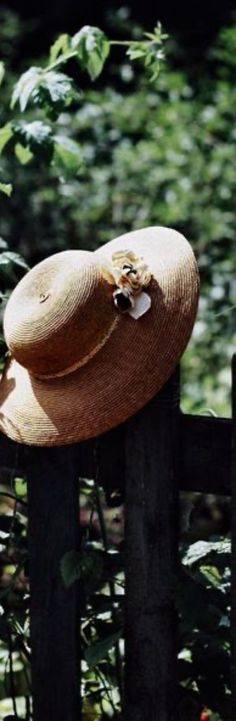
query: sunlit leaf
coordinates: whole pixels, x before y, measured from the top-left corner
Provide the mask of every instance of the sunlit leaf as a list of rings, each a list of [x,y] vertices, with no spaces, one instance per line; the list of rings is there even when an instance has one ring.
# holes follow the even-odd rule
[[[80,167],[82,163],[82,152],[80,146],[74,141],[66,136],[61,135],[57,135],[53,137],[55,141],[54,150],[54,158],[58,161],[68,170],[76,173],[76,172]]]
[[[50,49],[50,60],[52,63],[55,62],[58,57],[58,56],[65,55],[68,53],[69,47],[69,35],[65,33],[59,36],[53,44]]]
[[[25,260],[17,253],[10,251],[5,251],[7,252],[2,252],[0,255],[0,265],[7,265],[11,263],[15,263],[14,264],[19,266],[26,270],[30,269],[29,268]]]
[[[162,32],[162,27],[159,22],[152,33],[144,33],[144,40],[132,41],[127,51],[127,54],[131,61],[139,60],[143,61],[144,66],[147,70],[151,81],[156,80],[159,74],[161,61],[164,59],[164,53],[163,44],[168,35]]]
[[[71,42],[72,49],[77,50],[77,57],[83,70],[86,70],[89,74],[92,80],[94,80],[98,77],[102,70],[110,51],[110,44],[106,36],[99,28],[87,25],[74,35]]]
[[[53,142],[53,136],[51,126],[42,121],[35,121],[28,123],[24,121],[18,121],[13,124],[14,134],[14,138],[18,140],[31,155],[25,155],[25,163],[34,155],[50,160],[52,156],[54,143]],[[20,162],[24,162],[24,154],[23,156],[23,160],[21,160],[21,153],[19,158]]]
[[[11,183],[4,183],[0,182],[0,192],[1,192],[9,197],[11,196],[13,188]]]
[[[25,479],[24,478],[16,477],[14,479],[14,484],[15,492],[18,497],[25,497],[27,494],[27,484]]]
[[[28,71],[21,76],[13,92],[11,105],[12,109],[18,101],[20,105],[21,111],[25,110],[30,99],[35,104],[42,106],[53,105],[57,111],[69,105],[75,95],[72,79],[62,73],[51,70],[51,71],[36,67],[31,67]]]
[[[33,66],[23,74],[18,81],[13,92],[11,105],[12,109],[18,101],[22,112],[26,109],[29,100],[32,96],[33,92],[35,93],[39,86],[42,79],[43,73],[42,68]]]
[[[25,147],[19,143],[18,142],[15,146],[15,154],[21,164],[24,165],[28,164],[33,157],[33,155],[31,151],[26,147]]]
[[[63,105],[68,105],[71,101],[73,97],[73,81],[66,75],[62,73],[53,71],[49,71],[44,73],[40,84],[40,91],[44,91],[45,99],[56,105],[60,104],[63,108]]]
[[[221,575],[218,568],[216,566],[212,565],[201,565],[200,568],[201,573],[204,575],[209,583],[210,584],[215,587],[218,588],[221,581]]]
[[[89,667],[95,666],[102,660],[106,657],[108,653],[115,645],[122,636],[122,629],[112,634],[106,638],[96,642],[87,648],[84,655],[86,661]]]
[[[231,545],[230,540],[226,539],[222,541],[198,541],[190,546],[187,550],[182,560],[183,565],[190,566],[205,557],[212,553],[219,554],[229,554],[231,551]]]
[[[0,84],[1,86],[5,73],[5,66],[3,62],[1,60],[0,63]]]
[[[13,131],[11,122],[7,122],[1,129],[0,127],[0,153],[1,153],[5,146],[11,138],[13,134]]]

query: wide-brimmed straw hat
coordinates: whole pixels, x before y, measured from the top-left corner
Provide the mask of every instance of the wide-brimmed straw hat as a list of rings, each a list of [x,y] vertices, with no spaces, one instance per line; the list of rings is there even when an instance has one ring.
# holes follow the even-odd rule
[[[190,336],[196,313],[199,283],[196,262],[190,246],[182,235],[170,228],[150,227],[122,235],[94,252],[75,250],[62,251],[39,263],[23,277],[11,295],[5,311],[4,332],[10,355],[0,383],[0,429],[13,440],[30,445],[63,445],[97,436],[126,420],[148,402],[165,383],[179,361]]]

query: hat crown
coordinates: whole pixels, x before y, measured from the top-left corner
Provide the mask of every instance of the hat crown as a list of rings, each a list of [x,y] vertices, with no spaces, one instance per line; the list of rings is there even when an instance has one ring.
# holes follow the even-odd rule
[[[92,252],[75,250],[55,254],[40,263],[27,273],[14,290],[7,305],[4,318],[4,331],[7,344],[14,358],[32,373],[39,376],[51,377],[64,374],[83,364],[88,358],[93,356],[111,333],[116,317],[114,307],[111,301],[112,289],[102,276],[98,261]]]

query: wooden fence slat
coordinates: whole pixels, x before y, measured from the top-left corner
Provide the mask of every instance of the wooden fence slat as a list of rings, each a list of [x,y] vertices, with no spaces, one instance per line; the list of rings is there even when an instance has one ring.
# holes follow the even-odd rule
[[[175,557],[177,545],[175,526],[177,515],[176,487],[179,483],[180,490],[232,494],[232,675],[233,707],[232,718],[236,718],[236,361],[234,357],[233,364],[233,420],[181,414],[178,405],[179,384],[176,374],[154,400],[131,420],[97,440],[71,447],[53,448],[28,448],[17,444],[0,434],[1,480],[6,483],[27,468],[29,499],[29,531],[31,606],[32,678],[34,705],[34,721],[81,721],[81,708],[79,694],[79,641],[78,592],[75,585],[65,590],[59,571],[59,561],[66,551],[79,547],[78,466],[82,476],[94,477],[95,455],[99,460],[99,480],[109,494],[115,490],[126,491],[126,541],[128,550],[126,568],[126,694],[125,721],[177,721],[176,682],[176,618],[174,604]],[[178,428],[178,467],[174,467],[175,437]]]
[[[179,435],[180,451],[178,479],[179,486],[181,490],[231,495],[231,478],[230,474],[231,454],[231,435],[232,421],[229,419],[190,415],[181,413],[179,419]],[[123,495],[124,489],[124,443],[125,425],[121,425],[100,438],[98,443],[99,465],[99,481],[110,494],[114,490],[119,490]],[[2,476],[7,479],[7,468],[9,472],[15,465],[16,445],[21,451],[21,447],[0,433],[0,451]],[[82,451],[80,473],[82,477],[94,478],[94,441],[88,441],[81,444]]]
[[[75,446],[60,448],[33,448],[25,449],[25,460],[28,485],[29,511],[29,546],[30,568],[31,602],[32,685],[34,710],[34,721],[81,721],[79,682],[79,629],[77,585],[66,588],[62,580],[60,569],[60,560],[67,551],[78,548],[79,542],[79,516],[78,477]]]
[[[236,356],[234,356],[232,360],[232,443],[231,466],[232,498],[231,503],[232,524],[231,522],[232,543],[231,568],[231,678],[232,700],[232,719],[236,719]]]
[[[231,435],[232,423],[231,419],[180,414],[180,431],[179,435],[180,449],[179,476],[178,480],[180,489],[190,491],[199,491],[203,493],[210,493],[230,495],[231,491],[230,469],[231,457]]]
[[[174,721],[178,718],[177,705],[177,647],[176,643],[177,617],[174,598],[175,590],[177,543],[176,525],[178,513],[176,498],[176,485],[174,477],[174,462],[176,439],[176,428],[179,416],[179,379],[175,374],[158,396],[136,416],[127,423],[126,458],[126,606],[125,633],[126,650],[125,687],[125,721]]]

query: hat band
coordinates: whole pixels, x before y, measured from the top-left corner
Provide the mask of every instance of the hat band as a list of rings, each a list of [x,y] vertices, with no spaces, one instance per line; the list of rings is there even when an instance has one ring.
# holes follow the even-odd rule
[[[97,353],[105,344],[111,335],[117,324],[119,320],[119,316],[116,316],[113,321],[111,325],[109,330],[99,343],[85,356],[81,359],[70,366],[56,373],[50,374],[39,375],[38,373],[32,373],[37,379],[43,380],[52,379],[62,377],[68,375],[74,371],[88,363]]]

